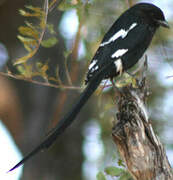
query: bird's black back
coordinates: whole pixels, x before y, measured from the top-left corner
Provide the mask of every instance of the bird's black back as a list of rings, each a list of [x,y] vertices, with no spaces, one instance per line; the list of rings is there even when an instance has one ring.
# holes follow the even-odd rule
[[[93,68],[89,69],[87,75],[86,82],[87,84],[90,80],[100,68],[102,68],[108,63],[112,62],[112,68],[107,71],[105,78],[111,78],[117,75],[117,70],[114,64],[115,60],[121,59],[122,61],[124,71],[130,68],[137,63],[144,53],[150,44],[154,34],[156,30],[159,26],[155,24],[149,14],[152,9],[158,12],[158,18],[161,12],[163,14],[161,10],[155,6],[147,3],[141,3],[134,6],[128,10],[123,13],[116,21],[105,35],[102,41],[91,62],[97,60],[97,62]],[[114,41],[110,43],[106,43],[117,33],[121,33],[123,30],[127,32],[128,31],[127,35],[124,37],[120,36]],[[126,53],[119,57],[112,58],[111,55],[117,51],[124,49],[128,49]],[[96,70],[92,71],[97,65],[98,67]],[[148,12],[147,16],[145,11],[149,11]],[[130,30],[129,29],[130,27],[134,27]]]

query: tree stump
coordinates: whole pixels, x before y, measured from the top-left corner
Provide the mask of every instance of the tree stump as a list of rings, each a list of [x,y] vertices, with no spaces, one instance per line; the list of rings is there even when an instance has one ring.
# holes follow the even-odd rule
[[[137,88],[133,88],[132,86],[122,88],[119,94],[117,106],[118,106],[117,121],[118,121],[113,128],[112,132],[113,140],[117,147],[121,156],[126,164],[129,172],[135,180],[173,180],[172,170],[169,163],[163,146],[157,136],[154,132],[148,116],[147,112],[145,108],[145,103],[148,91],[146,87],[146,81],[144,76],[141,81],[137,81]]]

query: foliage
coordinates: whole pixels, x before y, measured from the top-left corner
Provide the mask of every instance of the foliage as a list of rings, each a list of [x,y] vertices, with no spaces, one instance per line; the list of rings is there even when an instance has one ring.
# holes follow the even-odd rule
[[[118,177],[119,179],[120,180],[132,180],[132,178],[128,172],[123,168],[119,168],[114,166],[108,166],[110,167],[106,167],[104,170],[104,172],[98,172],[97,177],[96,175],[97,179],[98,180],[104,180],[108,179],[105,177],[110,176],[113,178],[114,177]]]
[[[30,18],[35,24],[27,20],[25,21],[25,25],[18,28],[19,34],[17,37],[22,43],[27,52],[25,56],[18,58],[14,63],[20,75],[12,74],[9,69],[6,73],[1,73],[4,75],[12,77],[18,79],[29,81],[33,83],[60,88],[78,89],[80,88],[76,87],[71,86],[71,87],[64,85],[59,77],[59,67],[57,67],[57,70],[56,77],[49,77],[47,73],[48,69],[49,69],[48,62],[48,61],[44,64],[40,62],[38,62],[34,64],[31,62],[32,59],[39,49],[40,45],[41,46],[45,48],[51,48],[55,46],[58,42],[58,40],[56,37],[56,32],[54,28],[54,25],[47,22],[47,18],[48,14],[52,9],[56,7],[57,1],[58,0],[53,0],[49,2],[46,0],[44,2],[44,7],[42,8],[38,7],[34,7],[30,5],[25,6],[25,9],[20,9],[19,11],[20,15],[21,15],[27,18]],[[75,2],[71,3],[71,1],[60,1],[59,9],[64,10],[66,10],[73,7],[80,8],[82,4],[81,2]],[[46,81],[42,82],[41,82],[33,80],[33,77],[37,77],[35,76],[39,76]],[[67,63],[67,60],[71,53],[71,50],[70,53],[64,52],[65,63]],[[44,37],[46,29],[50,33],[50,37],[46,39]],[[68,79],[70,79],[67,67],[67,64],[66,67],[66,74],[68,77]],[[54,81],[55,83],[53,84],[49,83],[49,81]],[[76,5],[79,4],[81,5]]]
[[[32,81],[32,78],[36,76],[40,76],[41,77],[45,80],[45,84],[41,83],[42,85],[46,85],[51,86],[48,82],[49,79],[53,80],[58,83],[58,78],[48,77],[47,72],[48,68],[49,69],[47,61],[44,65],[40,62],[36,63],[35,65],[30,62],[31,60],[37,52],[40,46],[40,45],[46,48],[50,48],[54,46],[54,45],[58,43],[58,41],[56,37],[56,33],[52,24],[48,24],[47,21],[48,12],[49,12],[56,2],[56,0],[51,0],[49,5],[47,0],[45,0],[44,4],[44,8],[36,7],[34,7],[30,5],[25,6],[25,9],[20,9],[19,11],[20,15],[25,16],[23,17],[29,18],[34,22],[36,22],[35,25],[27,20],[25,21],[25,25],[19,27],[18,29],[19,33],[18,38],[22,43],[27,52],[27,54],[26,55],[15,60],[14,64],[17,68],[20,74],[21,75],[14,75],[8,70],[7,74],[5,74],[17,79],[21,79],[30,81],[31,82],[40,84],[36,81]],[[44,35],[46,30],[46,28],[51,36],[47,39],[44,39]]]
[[[80,33],[82,26],[84,16],[82,11],[90,6],[89,3],[85,3],[80,0],[61,0],[59,1],[55,0],[47,1],[49,0],[44,0],[44,6],[43,8],[30,5],[25,6],[25,9],[20,9],[19,11],[20,15],[31,19],[31,21],[26,20],[24,25],[23,25],[18,28],[19,34],[17,37],[22,43],[24,47],[27,52],[27,54],[15,60],[14,64],[18,70],[19,74],[13,74],[8,68],[6,73],[1,72],[2,75],[9,76],[13,78],[23,80],[42,85],[47,86],[58,88],[67,89],[81,89],[81,88],[73,86],[67,63],[67,59],[71,56],[73,56],[73,59],[76,60],[79,47]],[[44,64],[40,62],[33,63],[34,56],[35,56],[41,46],[45,48],[52,48],[58,43],[58,39],[56,37],[57,34],[55,30],[54,25],[47,22],[48,13],[52,11],[57,6],[59,11],[65,11],[70,9],[75,8],[81,24],[78,30],[79,33],[77,34],[73,49],[69,51],[69,50],[65,51],[64,54],[65,73],[68,81],[68,85],[63,84],[63,83],[59,76],[59,66],[56,67],[56,76],[52,77],[48,76],[48,69],[49,71],[48,61]],[[34,80],[33,77],[42,77],[43,81]],[[45,38],[45,32],[49,34],[49,38]],[[49,82],[54,82],[52,83]]]
[[[99,172],[96,177],[97,179],[98,180],[106,180],[106,178],[103,172]]]
[[[26,6],[27,11],[23,10],[21,10],[19,11],[22,16],[36,18],[40,21],[39,22],[37,26],[35,26],[27,21],[25,22],[25,26],[22,26],[18,28],[20,35],[18,35],[19,40],[22,42],[25,48],[28,52],[28,54],[27,55],[16,60],[15,65],[20,64],[26,63],[28,60],[34,56],[38,49],[42,40],[44,32],[46,27],[47,15],[45,11],[38,7]],[[28,11],[30,10],[31,12]]]

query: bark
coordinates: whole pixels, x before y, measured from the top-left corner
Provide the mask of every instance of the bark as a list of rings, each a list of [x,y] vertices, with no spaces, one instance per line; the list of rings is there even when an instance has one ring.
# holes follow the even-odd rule
[[[156,136],[154,132],[145,107],[145,102],[148,95],[148,89],[147,89],[145,77],[143,77],[141,81],[137,81],[137,89],[130,86],[122,88],[119,94],[118,102],[117,104],[118,108],[117,119],[118,121],[113,128],[112,134],[114,143],[115,143],[119,151],[120,155],[123,159],[126,164],[127,168],[129,172],[135,180],[172,180],[173,178],[172,171],[166,155],[165,150],[157,135]]]

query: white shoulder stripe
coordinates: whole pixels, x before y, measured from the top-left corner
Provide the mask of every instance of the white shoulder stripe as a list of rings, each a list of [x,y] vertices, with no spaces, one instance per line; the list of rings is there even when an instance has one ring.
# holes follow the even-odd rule
[[[107,41],[100,44],[101,47],[106,45],[114,41],[120,37],[123,37],[121,38],[125,37],[127,32],[123,29],[122,29],[116,33]]]
[[[128,50],[129,49],[120,49],[118,50],[114,53],[113,53],[111,57],[113,58],[117,58],[125,54]]]
[[[126,30],[122,29],[117,32],[107,41],[100,44],[100,47],[102,47],[112,42],[113,42],[120,37],[125,38],[130,30],[132,30],[136,25],[137,27],[137,23],[133,23],[129,28],[130,29]]]
[[[137,24],[138,23],[134,23],[130,26],[129,31],[133,29]]]

